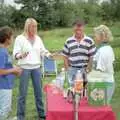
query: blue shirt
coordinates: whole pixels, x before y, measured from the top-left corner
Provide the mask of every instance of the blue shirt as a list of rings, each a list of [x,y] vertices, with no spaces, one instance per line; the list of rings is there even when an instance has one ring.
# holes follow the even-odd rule
[[[9,54],[8,53],[7,49],[5,48],[0,48],[0,69],[9,69],[13,68],[12,64],[12,60]],[[12,89],[14,84],[13,84],[15,76],[12,74],[9,74],[5,75],[0,75],[0,89]]]

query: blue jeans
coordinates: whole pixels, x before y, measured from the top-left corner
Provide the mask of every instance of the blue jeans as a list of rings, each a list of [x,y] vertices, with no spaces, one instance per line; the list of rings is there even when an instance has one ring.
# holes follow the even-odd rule
[[[112,83],[108,83],[107,90],[107,104],[109,105],[111,102],[115,89],[115,82],[110,82]]]
[[[22,76],[21,74],[20,80],[19,91],[19,95],[17,109],[17,116],[18,120],[24,120],[25,118],[25,109],[26,99],[28,87],[29,79],[29,77],[31,77],[34,90],[34,94],[35,98],[36,106],[38,112],[38,116],[40,117],[44,117],[45,116],[44,109],[44,105],[42,101],[42,86],[41,77],[40,68],[36,68],[38,69],[23,69]]]
[[[70,86],[73,86],[74,84],[75,76],[78,70],[82,71],[83,73],[85,68],[81,68],[69,67],[68,70],[68,79]]]

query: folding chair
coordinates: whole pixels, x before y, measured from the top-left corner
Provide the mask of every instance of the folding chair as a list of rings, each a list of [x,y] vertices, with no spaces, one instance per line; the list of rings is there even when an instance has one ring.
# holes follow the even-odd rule
[[[57,75],[57,65],[56,61],[50,58],[44,57],[42,59],[42,69],[43,77],[44,79],[45,75],[55,75],[53,74]]]

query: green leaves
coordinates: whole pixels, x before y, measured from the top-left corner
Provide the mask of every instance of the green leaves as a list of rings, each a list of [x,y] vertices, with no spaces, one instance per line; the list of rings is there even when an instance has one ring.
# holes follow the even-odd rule
[[[101,23],[101,21],[108,21],[105,23],[110,23],[112,20],[113,24],[115,22],[113,21],[120,20],[120,11],[119,13],[120,5],[120,0],[112,0],[101,3],[103,4],[98,4],[99,2],[99,0],[88,0],[88,2],[85,2],[85,0],[41,0],[15,0],[15,4],[16,3],[22,6],[21,7],[20,9],[16,9],[12,7],[3,5],[0,6],[0,19],[1,17],[0,25],[8,25],[16,27],[23,28],[26,18],[31,17],[35,18],[40,24],[39,27],[45,30],[49,28],[62,27],[71,27],[73,22],[77,19],[82,19],[84,20],[92,26],[93,26],[97,25]]]

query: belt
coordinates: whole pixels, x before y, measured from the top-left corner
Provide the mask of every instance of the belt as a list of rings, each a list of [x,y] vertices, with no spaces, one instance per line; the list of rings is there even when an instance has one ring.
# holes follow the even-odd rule
[[[72,66],[70,67],[77,68],[81,68],[79,69],[83,68],[86,68],[88,66],[86,65],[82,66]]]

